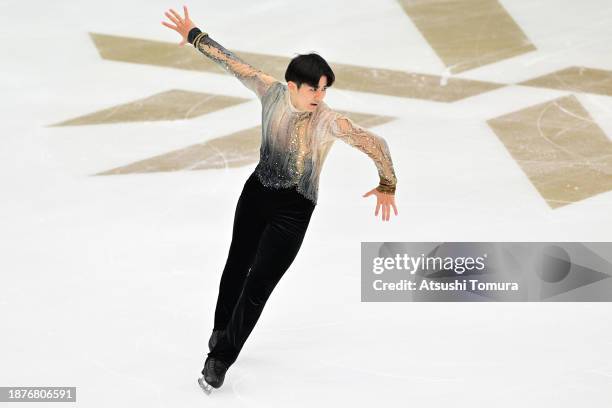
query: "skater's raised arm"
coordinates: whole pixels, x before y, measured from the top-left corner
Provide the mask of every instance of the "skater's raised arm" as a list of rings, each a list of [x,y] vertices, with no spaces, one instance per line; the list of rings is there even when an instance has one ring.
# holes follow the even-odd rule
[[[332,135],[342,140],[348,144],[360,150],[369,156],[375,164],[378,172],[380,181],[378,186],[364,195],[364,198],[374,194],[377,198],[377,204],[375,214],[377,216],[380,208],[382,207],[382,217],[383,221],[389,221],[391,208],[393,208],[395,215],[399,215],[395,205],[394,196],[396,189],[397,181],[389,149],[385,139],[362,127],[355,124],[344,115],[338,114],[335,120],[332,121],[331,130]]]
[[[248,88],[254,92],[260,98],[264,95],[273,83],[278,81],[269,75],[253,67],[239,58],[234,54],[209,37],[207,33],[202,33],[197,27],[190,30],[189,35],[189,42],[193,44],[195,48],[220,65],[227,71],[232,74],[237,78]]]
[[[228,72],[232,74],[237,78],[248,88],[254,92],[260,98],[264,95],[273,83],[278,82],[275,78],[255,68],[243,61],[233,53],[212,39],[207,33],[203,32],[190,20],[187,7],[183,5],[185,17],[181,17],[177,12],[172,9],[164,14],[175,24],[173,25],[163,21],[162,24],[178,32],[183,38],[179,45],[183,45],[189,42],[198,50],[221,66]]]

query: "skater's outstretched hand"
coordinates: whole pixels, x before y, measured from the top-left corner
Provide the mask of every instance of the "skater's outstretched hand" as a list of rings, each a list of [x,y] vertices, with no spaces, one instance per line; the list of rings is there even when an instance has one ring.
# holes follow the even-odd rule
[[[378,216],[379,211],[382,206],[382,221],[389,221],[391,214],[391,207],[392,207],[396,216],[399,214],[396,207],[394,198],[394,194],[385,193],[379,192],[376,188],[364,194],[363,197],[367,197],[371,195],[375,195],[377,199],[376,209],[375,212],[375,216]]]
[[[185,17],[181,17],[174,9],[170,9],[164,13],[168,18],[174,25],[168,23],[162,20],[163,25],[176,31],[182,36],[182,41],[178,44],[181,46],[188,43],[188,34],[190,30],[197,26],[190,20],[187,7],[183,6]]]

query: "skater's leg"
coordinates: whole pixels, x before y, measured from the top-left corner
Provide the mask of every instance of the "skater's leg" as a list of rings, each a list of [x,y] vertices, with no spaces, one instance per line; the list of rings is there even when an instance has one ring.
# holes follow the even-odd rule
[[[217,344],[209,354],[226,362],[230,365],[234,362],[261,314],[265,304],[274,288],[294,260],[301,245],[315,205],[303,197],[291,200],[289,205],[275,211],[272,215],[262,234],[257,253],[252,268],[224,334],[219,339]]]
[[[250,176],[245,185],[236,207],[233,228],[232,239],[226,263],[220,280],[219,291],[215,312],[214,326],[213,330],[222,330],[226,327],[243,287],[247,275],[255,257],[261,235],[266,222],[265,215],[262,207],[264,203],[263,188],[256,179],[255,175]]]

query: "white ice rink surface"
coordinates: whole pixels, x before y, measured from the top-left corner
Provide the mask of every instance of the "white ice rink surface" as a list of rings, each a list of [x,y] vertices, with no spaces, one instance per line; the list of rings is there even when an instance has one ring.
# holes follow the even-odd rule
[[[93,174],[256,125],[260,106],[239,82],[227,75],[102,60],[89,32],[179,43],[178,35],[160,24],[167,8],[181,9],[182,3],[156,1],[1,1],[0,184],[2,188],[0,238],[0,386],[77,386],[77,407],[313,407],[318,406],[505,407],[610,407],[612,403],[612,309],[609,303],[368,303],[360,302],[360,241],[612,241],[612,191],[552,210],[486,124],[487,119],[571,93],[512,85],[452,104],[331,89],[326,100],[331,107],[398,118],[373,130],[388,141],[400,184],[396,195],[400,215],[384,223],[374,217],[374,199],[360,197],[378,184],[376,169],[368,157],[344,144],[336,142],[326,162],[320,182],[320,198],[300,253],[273,293],[262,316],[222,388],[207,398],[196,384],[207,350],[219,280],[229,247],[235,205],[245,181],[256,165],[215,170],[99,176]],[[395,1],[245,1],[187,2],[193,20],[229,49],[285,56],[315,50],[333,62],[441,75],[446,68]],[[572,65],[612,70],[612,3],[605,1],[501,1],[538,50],[456,75],[463,78],[515,83]],[[247,104],[193,119],[63,127],[49,125],[173,88],[251,98]],[[612,135],[612,97],[581,93],[577,97],[607,135]]]

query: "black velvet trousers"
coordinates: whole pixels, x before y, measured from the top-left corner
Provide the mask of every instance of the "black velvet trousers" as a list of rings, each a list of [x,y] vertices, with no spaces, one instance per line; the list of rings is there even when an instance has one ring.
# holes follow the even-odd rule
[[[246,182],[236,207],[231,245],[225,267],[221,278],[215,314],[214,330],[223,330],[216,345],[209,354],[220,359],[229,365],[233,364],[260,316],[267,301],[273,290],[296,256],[304,238],[315,204],[297,192],[295,187],[284,189],[276,189],[264,187],[253,172]]]

